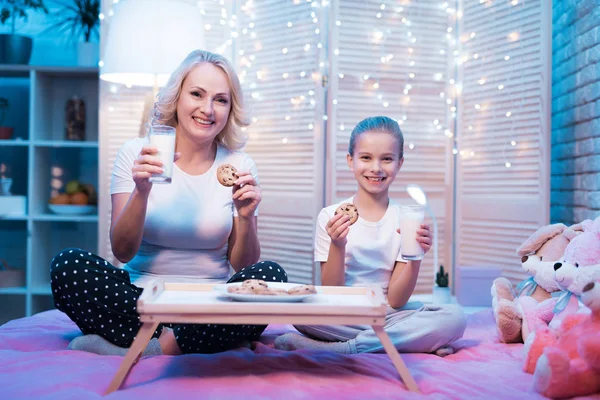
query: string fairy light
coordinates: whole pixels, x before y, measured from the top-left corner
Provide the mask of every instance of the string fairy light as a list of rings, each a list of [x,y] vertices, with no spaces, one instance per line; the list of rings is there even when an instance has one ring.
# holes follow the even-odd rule
[[[459,51],[454,53],[456,64],[465,69],[462,75],[466,77],[477,76],[474,83],[485,88],[491,84],[497,91],[502,91],[507,88],[515,68],[508,68],[509,73],[497,72],[493,75],[486,76],[485,71],[494,71],[485,65],[498,60],[512,64],[518,56],[522,55],[523,37],[523,16],[525,12],[525,0],[514,0],[503,6],[509,13],[518,15],[519,21],[518,26],[505,34],[505,39],[510,51],[502,50],[507,48],[500,46],[481,48],[484,43],[489,43],[490,39],[487,32],[468,31],[457,36],[461,45]],[[485,124],[482,128],[494,127],[502,123],[497,117],[498,113],[509,122],[509,136],[514,136],[515,112],[521,110],[525,100],[525,92],[520,89],[520,105],[515,102],[494,102],[493,98],[487,99],[479,95],[472,105],[474,113],[463,108],[465,118],[463,123],[468,126],[467,132],[474,132],[476,138],[478,130],[474,130],[473,121],[477,125]],[[517,148],[517,141],[513,139],[503,142],[501,154],[503,166],[508,169],[516,167],[511,159]],[[455,137],[454,141],[453,154],[457,154],[462,158],[476,156],[476,151],[462,148],[460,137]],[[490,0],[480,0],[479,5],[486,8],[492,4]],[[448,106],[451,112],[457,111],[454,101],[449,101]],[[521,73],[520,82],[524,79],[525,68],[518,68],[517,71]],[[493,93],[483,88],[483,93]],[[455,83],[452,79],[448,83],[453,86]],[[483,37],[479,43],[480,33]],[[469,86],[469,90],[474,89],[473,86]],[[497,12],[496,8],[490,11]],[[471,50],[471,55],[467,50]]]
[[[507,169],[513,167],[513,162],[510,161],[509,154],[513,154],[516,149],[517,142],[513,139],[511,140],[503,146],[503,150],[504,164]],[[523,24],[522,18],[524,10],[522,8],[519,13],[519,24],[518,31],[510,33],[508,38],[509,42],[513,42],[518,39],[521,35]],[[514,118],[511,118],[513,114],[510,108],[505,114],[506,117],[510,119],[510,128],[509,132],[514,136],[514,127],[515,125]],[[513,108],[520,110],[522,107],[524,100],[525,92],[521,90],[521,96],[520,105]],[[522,51],[523,41],[519,39],[519,45],[517,54],[523,54]],[[522,83],[525,72],[524,68],[520,68],[521,73],[520,80]],[[504,56],[504,61],[508,61],[512,58],[508,55]],[[525,0],[522,0],[521,7],[525,7]],[[512,5],[515,6],[519,3],[513,0]],[[515,148],[515,150],[511,150],[511,148]]]
[[[417,107],[421,99],[423,87],[433,85],[436,100],[442,105],[438,123],[430,126],[426,131],[433,135],[441,135],[452,143],[450,147],[463,157],[475,156],[476,150],[461,148],[456,121],[463,84],[452,71],[478,62],[480,67],[491,61],[495,49],[481,49],[480,43],[486,40],[486,31],[470,30],[461,34],[458,22],[462,16],[461,10],[457,10],[446,1],[440,1],[438,6],[448,14],[448,25],[439,32],[441,47],[438,43],[434,51],[436,55],[453,62],[447,71],[441,70],[426,74],[422,72],[424,49],[430,51],[426,40],[420,34],[424,28],[421,22],[428,19],[418,13],[426,12],[407,1],[400,6],[390,0],[376,1],[370,15],[372,25],[367,27],[369,44],[378,51],[377,62],[358,74],[346,72],[344,64],[339,63],[340,70],[334,78],[351,86],[358,76],[362,90],[380,107],[389,109],[391,113],[405,113],[398,120],[398,124],[409,124],[406,130],[417,129],[418,117],[412,118],[411,107]],[[329,1],[293,0],[289,2],[290,17],[277,22],[281,32],[313,32],[316,37],[299,44],[290,42],[280,47],[278,56],[266,54],[270,50],[260,13],[264,9],[259,2],[250,0],[242,1],[239,7],[240,15],[236,15],[230,4],[221,0],[198,0],[198,6],[205,17],[204,30],[213,37],[221,36],[224,40],[216,48],[216,52],[223,54],[234,51],[240,68],[239,75],[244,86],[250,89],[250,100],[254,106],[268,101],[267,91],[275,83],[284,89],[288,98],[283,102],[273,101],[273,115],[285,116],[281,121],[296,125],[306,109],[314,109],[319,102],[314,91],[299,90],[299,81],[311,79],[319,86],[326,75],[329,65],[325,61],[315,64],[316,54],[322,54],[328,40],[322,30],[328,23],[325,19],[332,15]],[[523,53],[514,47],[522,45],[522,20],[518,27],[504,34],[506,42],[512,47],[495,56],[513,65]],[[481,73],[476,75],[475,82],[487,94],[490,87],[501,92],[509,87],[505,76]],[[488,113],[498,112],[497,106],[481,97],[473,106],[473,118],[481,118]],[[509,103],[501,112],[512,125],[519,106]],[[525,0],[512,0],[508,6],[521,16],[525,11]],[[342,15],[334,15],[333,29],[351,29]],[[403,82],[397,92],[397,82],[390,82],[389,71],[402,71]],[[337,114],[334,125],[342,132],[352,121],[345,121]],[[326,50],[333,58],[344,56],[344,49],[336,46]],[[103,18],[108,21],[113,14],[112,4],[108,4],[108,10],[103,6]],[[312,131],[319,124],[315,121],[309,122],[303,116],[302,125]],[[517,150],[517,139],[507,142],[511,151]],[[490,0],[481,0],[478,5],[486,8],[490,5]],[[334,109],[339,106],[339,99],[335,99],[328,105]],[[286,145],[294,142],[293,136],[288,135]],[[504,165],[515,165],[507,156]],[[467,118],[471,128],[478,125]],[[268,118],[261,116],[260,122],[266,123]],[[474,50],[468,53],[463,50],[468,48]]]

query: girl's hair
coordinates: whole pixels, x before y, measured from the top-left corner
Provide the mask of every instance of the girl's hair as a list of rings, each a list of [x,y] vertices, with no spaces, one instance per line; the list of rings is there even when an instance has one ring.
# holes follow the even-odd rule
[[[348,152],[352,157],[354,154],[354,150],[356,141],[360,134],[370,131],[376,131],[389,133],[397,139],[399,144],[399,158],[403,158],[404,140],[402,132],[397,122],[391,118],[384,116],[374,116],[361,120],[355,127],[351,133]]]
[[[176,126],[177,122],[177,103],[181,93],[183,81],[194,68],[204,63],[209,63],[219,68],[226,74],[230,89],[231,101],[231,108],[227,122],[222,131],[217,135],[216,140],[230,150],[239,150],[244,146],[247,140],[247,136],[241,132],[241,127],[249,126],[249,120],[244,105],[242,89],[238,77],[229,61],[221,55],[203,50],[195,50],[189,54],[171,75],[166,85],[159,91],[149,123]]]

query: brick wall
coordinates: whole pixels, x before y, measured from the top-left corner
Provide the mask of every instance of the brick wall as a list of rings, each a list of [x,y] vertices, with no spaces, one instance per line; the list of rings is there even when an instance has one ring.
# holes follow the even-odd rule
[[[551,190],[551,222],[575,223],[587,218],[592,219],[600,215],[600,2],[596,0],[562,0],[553,2],[552,113]]]

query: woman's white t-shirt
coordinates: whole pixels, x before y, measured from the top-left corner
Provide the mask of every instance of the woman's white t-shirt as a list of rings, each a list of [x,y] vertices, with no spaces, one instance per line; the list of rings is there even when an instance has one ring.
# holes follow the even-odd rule
[[[230,264],[227,257],[229,237],[232,229],[233,217],[238,215],[232,200],[232,188],[223,186],[217,181],[216,168],[223,163],[231,164],[241,171],[249,171],[258,184],[257,168],[253,160],[244,152],[233,152],[219,144],[213,165],[205,174],[191,176],[174,164],[171,184],[154,184],[149,195],[141,245],[135,257],[123,267],[130,273],[132,282],[141,287],[153,277],[168,275],[171,281],[198,281],[225,282],[230,274]],[[116,158],[112,177],[110,194],[131,193],[135,187],[131,170],[143,146],[149,143],[147,138],[135,138],[124,144]]]
[[[345,249],[345,278],[346,286],[356,286],[379,285],[386,295],[389,283],[396,261],[407,262],[400,256],[400,248],[401,242],[400,235],[396,231],[399,227],[399,206],[390,199],[385,215],[379,221],[375,222],[366,221],[360,217],[350,228]],[[327,262],[331,240],[326,230],[327,223],[333,217],[336,210],[342,203],[353,203],[353,197],[322,209],[318,216],[315,238],[314,258],[315,262]]]

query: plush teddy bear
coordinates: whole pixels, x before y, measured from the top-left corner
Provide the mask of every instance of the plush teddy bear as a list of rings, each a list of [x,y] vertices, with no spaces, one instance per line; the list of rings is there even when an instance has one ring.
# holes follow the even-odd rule
[[[570,314],[575,313],[579,310],[579,303],[576,297],[557,282],[556,277],[556,267],[559,262],[554,262],[550,271],[544,268],[543,272],[545,279],[551,279],[552,283],[546,283],[546,285],[558,288],[553,294],[563,294],[559,297],[554,297],[543,301],[539,303],[534,299],[530,297],[520,297],[518,303],[518,307],[523,317],[522,330],[523,343],[527,343],[528,336],[539,327],[543,327],[548,325],[553,329],[557,328],[565,317]],[[566,253],[571,249],[576,249],[575,245],[570,243],[583,232],[583,222],[572,226],[563,231],[562,236],[567,239],[567,245],[560,259],[564,259]],[[574,275],[576,271],[569,271],[568,274]],[[578,241],[579,245],[582,245],[582,241]]]
[[[543,355],[538,359],[533,378],[533,386],[534,390],[549,398],[560,398],[589,395],[600,392],[600,280],[587,284],[582,290],[581,301],[592,310],[590,315],[574,314],[566,317],[558,331],[558,337],[544,349]]]
[[[501,277],[494,280],[491,290],[492,296],[492,304],[498,335],[501,342],[508,343],[523,342],[529,331],[522,332],[523,320],[523,308],[518,304],[526,298],[525,317],[533,321],[525,326],[537,326],[537,320],[548,322],[552,317],[553,304],[544,304],[543,308],[535,307],[547,300],[552,301],[551,293],[559,290],[554,278],[554,265],[562,256],[569,242],[570,237],[564,234],[568,229],[566,225],[558,223],[542,227],[532,234],[517,250],[517,254],[521,257],[522,267],[531,277],[514,288],[508,279]]]

